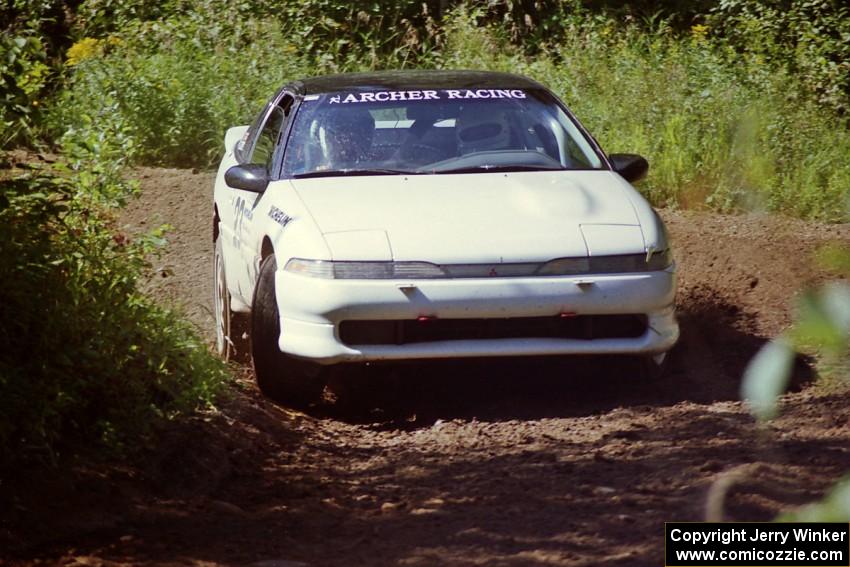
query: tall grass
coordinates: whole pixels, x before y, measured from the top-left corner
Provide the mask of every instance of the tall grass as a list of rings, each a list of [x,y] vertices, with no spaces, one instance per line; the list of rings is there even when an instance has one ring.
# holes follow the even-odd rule
[[[562,97],[609,152],[626,151],[644,154],[653,167],[642,189],[655,204],[726,211],[761,209],[832,221],[846,220],[850,180],[850,134],[832,112],[800,97],[799,79],[765,63],[760,57],[742,55],[711,39],[703,27],[687,37],[678,37],[661,23],[648,28],[621,24],[602,17],[575,15],[563,25],[562,39],[533,58],[507,41],[497,29],[479,26],[480,14],[460,9],[445,20],[437,46],[415,60],[418,67],[491,69],[524,73],[546,84]],[[151,31],[127,33],[124,42],[78,65],[70,87],[55,104],[51,124],[57,130],[90,118],[96,123],[109,123],[133,141],[143,162],[202,166],[214,163],[220,152],[221,139],[227,126],[250,121],[268,96],[286,80],[327,72],[410,66],[409,52],[379,60],[365,48],[361,57],[352,56],[351,45],[346,42],[344,56],[333,43],[317,55],[302,53],[278,27],[260,22],[245,22],[243,28],[212,37],[196,23],[164,22]]]
[[[686,207],[710,207],[721,211],[763,209],[809,218],[840,220],[846,217],[850,182],[850,132],[843,128],[835,115],[797,96],[793,77],[763,65],[760,61],[717,49],[705,40],[676,40],[662,29],[651,35],[634,28],[618,29],[589,25],[577,29],[551,54],[535,61],[519,60],[514,68],[553,87],[598,138],[606,150],[645,154],[652,165],[651,174],[642,188],[655,204]]]
[[[102,55],[96,54],[81,61],[76,65],[70,89],[61,93],[48,122],[56,134],[62,134],[70,124],[83,133],[90,128],[120,132],[133,143],[135,158],[142,163],[189,165],[208,165],[219,151],[225,127],[251,120],[269,96],[287,80],[307,72],[307,65],[295,55],[296,50],[274,26],[258,24],[257,28],[230,36],[230,41],[218,41],[217,34],[199,40],[184,23],[160,28],[143,27],[133,36],[105,44]]]

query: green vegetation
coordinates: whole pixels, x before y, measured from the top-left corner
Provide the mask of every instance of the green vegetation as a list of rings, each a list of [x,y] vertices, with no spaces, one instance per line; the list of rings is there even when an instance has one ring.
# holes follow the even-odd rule
[[[106,206],[121,203],[132,189],[121,180],[117,167],[79,160],[75,170],[56,173],[36,172],[0,180],[0,268],[9,284],[0,291],[0,465],[20,458],[61,452],[64,443],[76,439],[87,445],[119,448],[159,420],[210,403],[226,377],[223,365],[208,354],[207,347],[177,314],[156,304],[137,290],[137,283],[149,267],[146,259],[162,241],[162,228],[134,240],[117,231]],[[75,148],[70,154],[79,157],[90,155],[86,148]]]
[[[178,313],[157,304],[138,290],[138,284],[149,272],[149,260],[164,242],[164,227],[134,238],[116,228],[116,212],[134,192],[134,185],[124,180],[123,167],[134,155],[135,140],[109,124],[95,124],[82,116],[52,142],[63,153],[55,166],[17,169],[11,157],[0,150],[0,268],[8,279],[0,294],[0,468],[31,460],[52,461],[66,452],[82,448],[123,451],[139,444],[141,438],[163,421],[212,404],[228,377],[225,365],[210,354],[206,344]],[[72,44],[72,38],[53,33],[66,11],[60,3],[12,3],[19,16],[7,21],[9,11],[0,12],[4,32],[0,39],[0,142],[3,148],[44,143],[49,101],[62,83],[58,79],[88,57],[103,56],[111,43],[89,38]]]
[[[45,63],[45,52],[41,38],[31,33],[22,33],[15,36],[3,33],[0,37],[0,79],[5,88],[0,93],[0,148],[10,146],[32,140],[38,136],[36,125],[40,122],[40,95],[44,90],[51,69]]]

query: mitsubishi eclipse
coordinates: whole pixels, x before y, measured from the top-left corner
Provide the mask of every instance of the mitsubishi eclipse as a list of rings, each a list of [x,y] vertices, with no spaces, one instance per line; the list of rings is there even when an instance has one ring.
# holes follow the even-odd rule
[[[225,137],[225,153],[216,176],[213,214],[216,346],[222,357],[232,356],[238,319],[249,321],[251,352],[257,382],[264,394],[284,403],[306,405],[321,392],[329,369],[340,363],[441,358],[587,354],[627,354],[637,356],[647,374],[659,374],[680,334],[674,313],[675,267],[665,227],[656,212],[630,183],[645,177],[649,164],[633,154],[606,154],[557,96],[535,81],[512,74],[466,71],[416,71],[325,76],[288,83],[271,98],[252,125],[229,128]]]

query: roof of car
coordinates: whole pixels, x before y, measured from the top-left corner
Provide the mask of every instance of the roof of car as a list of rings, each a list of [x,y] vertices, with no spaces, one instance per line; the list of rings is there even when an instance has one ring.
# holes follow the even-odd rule
[[[292,85],[304,94],[319,94],[329,92],[349,90],[374,89],[401,90],[430,88],[435,89],[449,89],[456,88],[477,89],[486,88],[517,89],[543,88],[541,84],[522,76],[508,73],[464,70],[451,71],[418,70],[416,71],[393,71],[362,73],[350,73],[322,76],[305,79],[296,82]]]

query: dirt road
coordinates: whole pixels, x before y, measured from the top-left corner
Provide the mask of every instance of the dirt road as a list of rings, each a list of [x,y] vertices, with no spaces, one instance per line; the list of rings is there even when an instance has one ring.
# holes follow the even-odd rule
[[[6,530],[7,538],[27,534],[7,547],[9,564],[27,564],[36,559],[69,564],[349,565],[661,565],[663,521],[705,519],[708,489],[720,478],[735,477],[722,509],[725,519],[765,520],[786,508],[818,498],[850,465],[850,404],[846,395],[811,386],[812,368],[801,362],[780,419],[762,429],[757,428],[738,399],[739,378],[746,363],[764,341],[790,323],[792,297],[801,284],[821,281],[827,276],[811,265],[810,254],[825,241],[850,242],[850,227],[820,225],[776,217],[663,211],[675,243],[681,276],[679,301],[684,336],[671,374],[658,383],[642,383],[627,364],[608,360],[531,359],[407,365],[371,373],[354,384],[337,385],[323,405],[308,415],[280,408],[259,397],[246,367],[236,367],[237,384],[219,412],[175,426],[142,466],[76,471],[63,481],[30,480],[44,492],[42,501],[18,513],[16,529]],[[162,299],[179,302],[205,335],[211,336],[211,173],[179,170],[141,169],[143,193],[126,214],[127,231],[166,221],[174,226],[171,242],[149,286]]]

